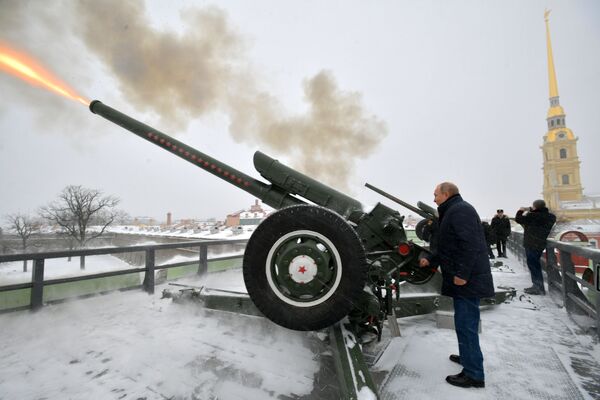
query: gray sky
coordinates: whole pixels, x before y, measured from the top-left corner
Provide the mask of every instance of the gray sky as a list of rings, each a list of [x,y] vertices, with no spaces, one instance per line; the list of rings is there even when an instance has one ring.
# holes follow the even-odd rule
[[[584,193],[600,193],[600,181],[593,171],[600,171],[600,96],[600,4],[596,1],[395,1],[365,2],[197,1],[111,1],[93,2],[0,0],[0,41],[30,54],[87,99],[98,99],[258,179],[251,157],[258,149],[356,197],[368,207],[383,199],[362,186],[366,181],[414,204],[419,200],[432,204],[433,187],[442,180],[454,181],[483,218],[491,217],[497,207],[510,213],[542,195],[542,157],[539,147],[546,129],[548,98],[544,8],[551,9],[551,31],[561,105],[565,108],[567,125],[577,135]],[[0,216],[15,212],[32,212],[51,201],[68,184],[80,184],[122,198],[121,208],[134,216],[149,215],[163,220],[169,210],[176,217],[223,217],[254,202],[251,196],[89,112],[85,107],[0,72]]]

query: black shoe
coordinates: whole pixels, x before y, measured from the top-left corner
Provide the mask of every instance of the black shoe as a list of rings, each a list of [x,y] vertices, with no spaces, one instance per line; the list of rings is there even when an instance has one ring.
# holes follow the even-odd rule
[[[450,361],[452,361],[456,363],[461,364],[460,360],[460,356],[455,354],[451,354],[449,357]]]
[[[464,371],[456,375],[450,375],[446,377],[446,381],[450,384],[455,386],[467,388],[471,387],[480,388],[485,388],[485,380],[476,380],[469,377],[464,374]]]
[[[533,286],[529,288],[525,288],[524,291],[526,294],[535,295],[546,295],[545,290],[542,290],[537,287]]]

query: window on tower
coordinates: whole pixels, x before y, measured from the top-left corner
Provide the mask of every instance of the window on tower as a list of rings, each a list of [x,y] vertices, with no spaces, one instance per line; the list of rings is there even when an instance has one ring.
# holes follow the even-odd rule
[[[551,120],[550,122],[551,126],[554,126],[554,120]]]
[[[564,185],[568,185],[569,183],[569,176],[567,175],[562,175],[562,184]]]
[[[565,148],[561,148],[559,151],[560,157],[562,159],[566,159],[567,157],[567,150]]]

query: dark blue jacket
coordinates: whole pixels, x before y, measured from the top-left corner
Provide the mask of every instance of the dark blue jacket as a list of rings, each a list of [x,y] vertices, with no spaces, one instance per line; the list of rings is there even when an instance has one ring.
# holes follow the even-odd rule
[[[458,194],[448,199],[438,207],[438,211],[440,223],[437,250],[434,254],[432,260],[433,264],[441,266],[443,279],[442,294],[451,297],[466,297],[485,298],[494,296],[494,288],[484,233],[480,219],[475,209]],[[465,285],[460,286],[453,284],[454,275],[467,281]]]

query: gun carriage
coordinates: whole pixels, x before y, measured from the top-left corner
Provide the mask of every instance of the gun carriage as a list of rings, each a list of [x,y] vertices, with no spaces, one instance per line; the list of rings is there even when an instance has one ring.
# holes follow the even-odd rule
[[[356,331],[371,331],[380,334],[382,321],[392,312],[392,295],[399,296],[399,284],[404,281],[414,284],[424,284],[437,272],[430,268],[419,268],[418,261],[420,254],[429,250],[409,240],[403,227],[403,215],[380,202],[369,211],[365,211],[362,204],[349,196],[287,166],[259,151],[255,152],[253,160],[255,168],[268,183],[254,178],[96,100],[89,105],[91,111],[256,197],[277,210],[265,219],[257,228],[248,241],[243,260],[243,275],[248,294],[258,309],[275,323],[294,330],[317,330],[327,327],[348,316]],[[416,208],[368,184],[368,187],[425,217],[428,225],[436,220],[435,210],[421,203]],[[420,237],[425,237],[426,226],[422,225],[416,230]]]

